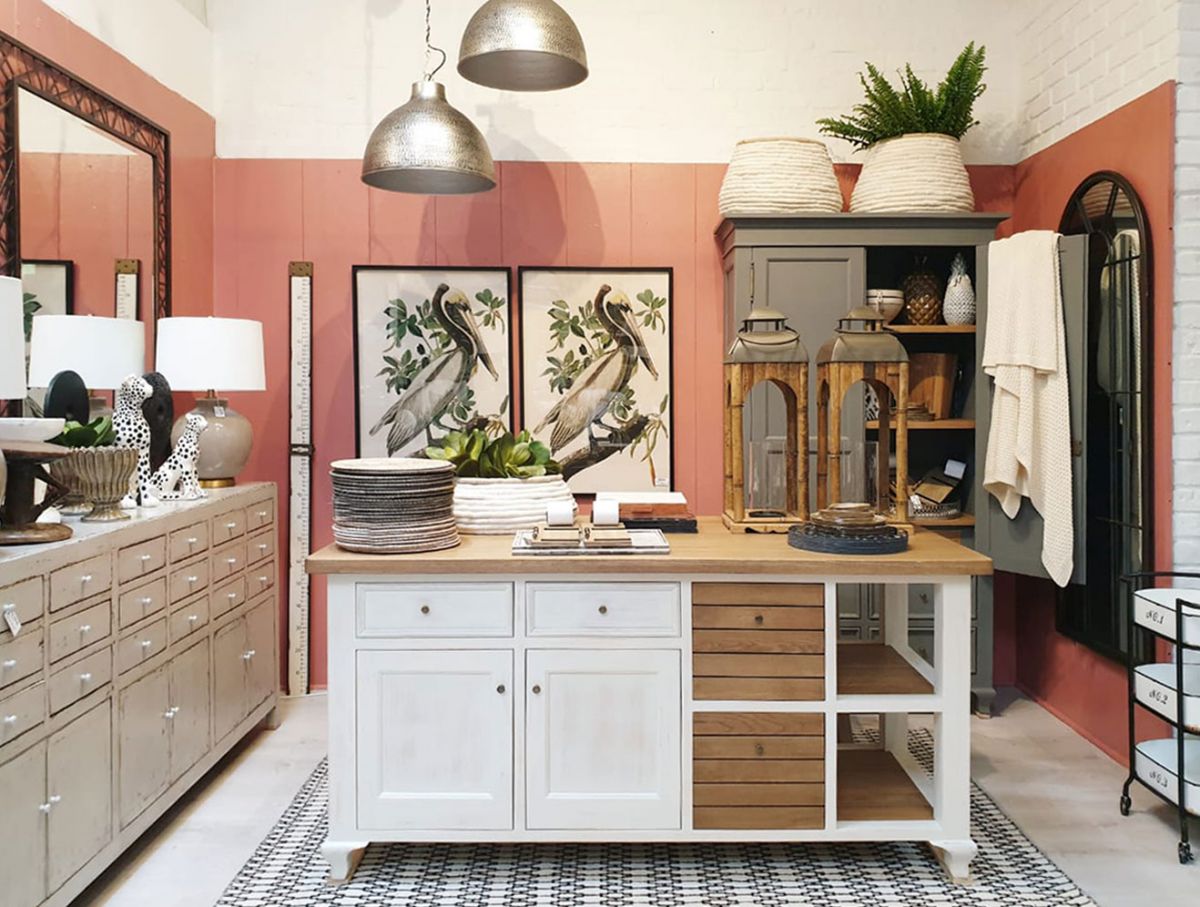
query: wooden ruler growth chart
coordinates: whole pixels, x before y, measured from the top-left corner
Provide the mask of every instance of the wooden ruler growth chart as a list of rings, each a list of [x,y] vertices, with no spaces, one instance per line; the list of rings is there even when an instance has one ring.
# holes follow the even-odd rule
[[[311,419],[311,371],[313,266],[312,262],[294,261],[289,263],[290,341],[290,444],[288,648],[288,692],[292,696],[308,693],[309,675],[308,665],[310,581],[305,569],[305,560],[311,546],[312,444]]]

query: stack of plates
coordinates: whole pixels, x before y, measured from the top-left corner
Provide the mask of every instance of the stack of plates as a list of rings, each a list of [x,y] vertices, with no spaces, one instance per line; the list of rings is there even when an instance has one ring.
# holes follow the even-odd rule
[[[453,511],[454,475],[452,464],[443,461],[409,458],[374,458],[334,461],[331,466],[334,501],[334,538],[339,547],[356,552],[386,554],[426,552],[456,547],[460,542]]]

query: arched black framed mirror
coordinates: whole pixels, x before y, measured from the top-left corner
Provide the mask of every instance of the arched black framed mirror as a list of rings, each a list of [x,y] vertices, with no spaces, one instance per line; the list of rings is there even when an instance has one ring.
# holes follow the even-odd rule
[[[1079,185],[1066,205],[1059,227],[1060,234],[1088,236],[1087,308],[1086,437],[1081,454],[1086,458],[1086,585],[1070,585],[1058,599],[1057,630],[1110,657],[1123,658],[1128,649],[1125,627],[1130,592],[1119,580],[1124,574],[1153,568],[1153,505],[1151,481],[1152,299],[1151,239],[1143,206],[1133,186],[1119,174],[1105,171],[1092,174]]]

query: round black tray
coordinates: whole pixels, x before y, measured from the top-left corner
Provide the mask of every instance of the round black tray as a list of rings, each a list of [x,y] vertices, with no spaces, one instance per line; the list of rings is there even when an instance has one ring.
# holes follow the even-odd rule
[[[908,549],[908,533],[894,526],[875,527],[868,531],[861,529],[833,529],[808,523],[793,525],[788,532],[788,545],[801,550],[831,554],[868,555],[900,553]]]

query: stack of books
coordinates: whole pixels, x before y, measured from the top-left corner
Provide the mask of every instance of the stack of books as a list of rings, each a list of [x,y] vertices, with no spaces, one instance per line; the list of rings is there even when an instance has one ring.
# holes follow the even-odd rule
[[[691,511],[685,496],[679,492],[651,492],[599,492],[596,500],[612,500],[618,504],[621,523],[631,529],[657,529],[667,533],[697,533],[696,515]]]

